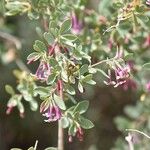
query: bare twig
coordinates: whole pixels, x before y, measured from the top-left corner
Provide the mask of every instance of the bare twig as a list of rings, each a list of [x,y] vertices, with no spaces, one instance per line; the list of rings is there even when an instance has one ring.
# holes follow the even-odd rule
[[[38,142],[37,139],[34,146],[34,150],[37,150],[37,146]]]
[[[110,58],[112,59],[108,59],[100,61],[90,66],[93,67],[94,67],[103,63],[104,63],[114,60],[114,58]]]
[[[150,139],[150,136],[141,131],[134,129],[126,129],[126,131],[136,132],[142,135],[143,135],[149,139]]]

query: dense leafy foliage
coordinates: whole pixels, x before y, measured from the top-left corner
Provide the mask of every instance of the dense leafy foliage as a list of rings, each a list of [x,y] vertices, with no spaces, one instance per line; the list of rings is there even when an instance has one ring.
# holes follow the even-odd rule
[[[18,108],[21,117],[24,117],[25,109],[23,103],[24,100],[28,102],[31,110],[36,111],[39,105],[40,111],[45,118],[45,122],[60,121],[63,128],[68,128],[68,138],[71,143],[75,135],[81,142],[83,139],[83,129],[91,129],[95,125],[82,115],[87,111],[89,104],[88,100],[76,100],[76,94],[84,92],[86,83],[93,86],[97,83],[93,76],[94,74],[98,74],[101,81],[107,86],[120,87],[125,91],[130,89],[137,93],[139,100],[135,106],[127,106],[124,111],[127,117],[117,117],[115,120],[119,130],[124,130],[127,128],[133,128],[148,131],[150,122],[149,115],[149,98],[150,86],[149,71],[150,67],[149,58],[150,36],[149,29],[150,23],[149,19],[150,15],[150,2],[142,0],[119,0],[115,1],[101,0],[98,11],[87,9],[87,2],[83,0],[74,0],[70,1],[64,0],[6,0],[2,2],[4,4],[3,13],[6,16],[21,15],[26,14],[32,22],[34,19],[40,21],[42,26],[36,28],[40,37],[34,41],[32,53],[27,57],[27,64],[38,62],[39,64],[35,73],[31,73],[26,67],[22,67],[20,71],[15,70],[13,74],[17,77],[18,83],[17,90],[14,90],[10,85],[6,85],[6,90],[11,96],[7,105],[8,108],[6,113],[10,114],[14,107]],[[15,49],[21,48],[18,44],[18,39],[9,37],[15,45]],[[128,145],[118,140],[116,146],[123,149]],[[2,60],[9,51],[0,51]],[[140,145],[137,149],[141,148],[143,143],[140,140],[134,143]],[[56,149],[54,148],[47,148],[47,150]],[[9,59],[14,60],[15,56]],[[35,149],[31,147],[29,150]],[[39,103],[38,98],[41,100]]]

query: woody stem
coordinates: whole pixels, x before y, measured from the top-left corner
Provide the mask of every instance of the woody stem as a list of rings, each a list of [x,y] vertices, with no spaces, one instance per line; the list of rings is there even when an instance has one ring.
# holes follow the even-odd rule
[[[61,122],[59,119],[58,124],[58,150],[64,150],[64,131],[61,124]]]
[[[63,130],[61,122],[59,119],[58,124],[58,150],[64,150],[64,128]],[[62,101],[63,99],[63,84],[61,78],[59,81],[58,79],[57,87],[58,93],[61,98]]]

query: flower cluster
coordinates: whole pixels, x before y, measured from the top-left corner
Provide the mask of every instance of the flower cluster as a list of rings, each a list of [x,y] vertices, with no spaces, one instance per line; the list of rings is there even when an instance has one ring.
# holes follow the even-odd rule
[[[108,81],[104,81],[105,84],[108,85],[113,85],[114,87],[118,87],[120,85],[124,84],[129,77],[130,69],[128,66],[122,66],[124,67],[118,66],[114,68],[112,69],[114,70],[110,70],[109,68],[108,72],[108,76],[107,74]]]
[[[43,121],[47,122],[51,122],[56,121],[61,119],[62,114],[60,108],[56,105],[54,100],[49,100],[45,101],[45,102],[41,104],[40,108],[40,112],[43,113],[43,117],[44,116],[48,119]]]

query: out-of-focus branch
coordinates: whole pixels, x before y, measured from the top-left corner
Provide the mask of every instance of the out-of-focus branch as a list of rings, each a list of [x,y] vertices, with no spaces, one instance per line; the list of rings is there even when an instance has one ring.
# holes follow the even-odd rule
[[[139,133],[139,134],[143,135],[149,139],[150,139],[150,136],[141,131],[134,129],[126,129],[126,131],[135,132]]]
[[[16,37],[12,35],[11,35],[8,33],[0,31],[0,38],[1,38],[12,43],[12,45],[13,43],[16,48],[17,49],[21,49],[22,47],[22,45],[19,39]],[[30,73],[30,71],[26,66],[21,59],[17,57],[15,60],[16,63],[19,68],[20,69],[25,71],[29,73]]]
[[[17,65],[19,68],[20,69],[26,71],[28,73],[30,73],[31,72],[23,62],[20,58],[17,58],[15,61]]]
[[[11,35],[8,33],[0,31],[0,38],[2,38],[3,39],[11,42],[15,45],[16,49],[21,49],[22,46],[20,40],[16,37],[12,35]]]

